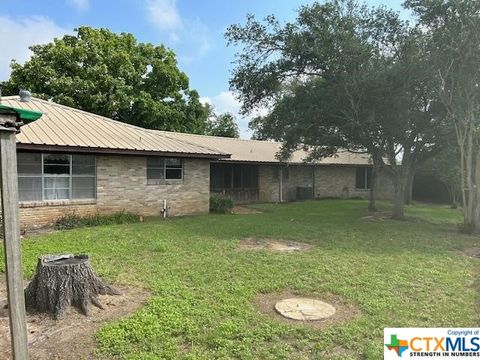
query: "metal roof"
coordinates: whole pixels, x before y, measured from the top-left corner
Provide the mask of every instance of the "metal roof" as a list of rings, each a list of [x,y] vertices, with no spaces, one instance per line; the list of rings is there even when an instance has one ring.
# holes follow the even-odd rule
[[[38,119],[42,116],[42,113],[37,111],[32,111],[24,109],[15,108],[8,106],[7,106],[0,104],[0,113],[12,113],[18,116],[19,119],[26,123],[37,120]]]
[[[230,153],[231,157],[222,161],[250,162],[273,163],[278,163],[279,161],[276,155],[280,150],[282,146],[282,143],[271,141],[250,140],[211,136],[180,133],[174,133],[164,132],[180,140],[185,140],[190,142],[204,145],[221,151]],[[324,165],[367,165],[371,164],[369,155],[354,153],[343,150],[338,152],[333,156],[327,157],[314,161],[315,164]],[[304,164],[308,154],[302,150],[296,150],[286,162],[292,164]]]
[[[56,149],[63,151],[83,151],[87,150],[97,152],[146,154],[153,152],[204,157],[209,157],[223,161],[243,162],[276,163],[280,162],[276,156],[281,147],[281,143],[270,141],[248,140],[211,136],[180,133],[145,129],[79,110],[44,100],[33,98],[28,102],[21,102],[17,96],[2,97],[2,104],[18,108],[40,111],[44,114],[40,119],[23,127],[21,133],[17,135],[17,148],[22,149],[40,149],[52,151]],[[315,164],[326,165],[366,165],[370,164],[369,156],[365,154],[356,154],[345,151],[339,151],[336,155],[318,160]],[[294,152],[286,162],[292,164],[302,164],[307,156],[306,152],[300,150]]]
[[[228,153],[224,153],[200,144],[193,143],[170,136],[164,132],[152,131],[97,115],[44,100],[33,98],[27,102],[21,102],[19,98],[15,96],[2,97],[2,105],[43,112],[43,116],[38,120],[22,127],[21,133],[17,135],[17,149],[45,149],[51,151],[59,150],[64,151],[92,151],[107,153],[159,153],[217,158],[228,157]]]

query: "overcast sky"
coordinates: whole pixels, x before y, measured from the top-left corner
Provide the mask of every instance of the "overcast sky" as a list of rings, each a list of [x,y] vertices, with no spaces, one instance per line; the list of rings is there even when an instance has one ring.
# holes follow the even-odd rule
[[[179,67],[190,77],[190,86],[198,91],[203,101],[213,104],[219,112],[231,112],[236,116],[241,130],[242,137],[249,137],[248,120],[238,115],[239,104],[229,89],[228,81],[233,67],[234,49],[227,47],[224,37],[225,29],[231,24],[244,22],[247,14],[251,13],[261,17],[273,13],[284,21],[292,20],[295,16],[295,11],[301,4],[308,4],[313,1],[287,0],[113,0],[0,0],[0,42],[2,46],[0,53],[0,81],[8,79],[10,71],[9,65],[12,58],[22,63],[31,55],[27,46],[48,42],[67,33],[71,33],[75,27],[82,25],[108,28],[116,32],[129,32],[134,34],[139,41],[166,45],[174,50],[178,57]],[[378,0],[369,0],[369,4],[384,4],[401,11],[401,0],[382,1]]]

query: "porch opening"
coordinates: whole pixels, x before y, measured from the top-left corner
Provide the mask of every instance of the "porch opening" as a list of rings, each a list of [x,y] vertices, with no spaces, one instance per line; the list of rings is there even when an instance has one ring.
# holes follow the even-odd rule
[[[210,191],[213,193],[221,193],[229,196],[233,199],[235,203],[245,203],[254,202],[259,200],[259,169],[258,165],[242,164],[225,164],[213,163],[210,167]]]

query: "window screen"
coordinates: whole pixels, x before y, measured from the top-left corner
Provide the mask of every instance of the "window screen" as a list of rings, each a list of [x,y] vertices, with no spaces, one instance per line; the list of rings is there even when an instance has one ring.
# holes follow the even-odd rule
[[[371,184],[372,170],[370,167],[359,167],[357,168],[356,169],[356,188],[359,189],[369,189],[371,188]]]
[[[19,201],[42,201],[42,153],[17,153],[17,160],[18,183],[19,197]]]
[[[164,183],[165,180],[179,180],[183,179],[183,163],[181,159],[171,158],[151,157],[147,157],[147,184],[159,184]]]
[[[21,201],[61,200],[72,199],[91,199],[95,198],[96,181],[95,160],[95,156],[91,155],[85,155],[26,153],[18,153],[17,160],[19,199]]]

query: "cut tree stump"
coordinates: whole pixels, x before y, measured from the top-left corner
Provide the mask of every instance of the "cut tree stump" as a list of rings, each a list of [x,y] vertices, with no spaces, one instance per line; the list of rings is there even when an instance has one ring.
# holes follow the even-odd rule
[[[90,303],[102,309],[103,307],[96,296],[101,295],[121,295],[119,291],[105,284],[95,273],[90,265],[89,258],[87,255],[82,255],[65,254],[61,255],[47,255],[41,256],[38,260],[36,274],[25,290],[26,308],[42,312],[53,314],[56,319],[63,315],[69,305],[77,307],[84,315],[88,315]]]

